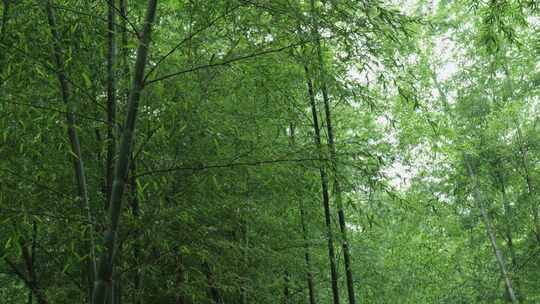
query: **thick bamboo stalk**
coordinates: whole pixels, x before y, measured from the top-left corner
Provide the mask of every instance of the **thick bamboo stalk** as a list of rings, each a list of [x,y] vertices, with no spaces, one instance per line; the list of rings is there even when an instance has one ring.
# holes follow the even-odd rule
[[[144,85],[144,72],[147,60],[152,26],[156,14],[157,0],[149,0],[142,34],[137,51],[136,60],[131,90],[128,100],[127,118],[124,126],[117,160],[116,160],[114,180],[111,195],[109,202],[109,226],[103,238],[104,248],[100,256],[97,276],[93,293],[92,304],[104,304],[107,289],[111,288],[111,284],[116,242],[121,210],[122,199],[129,168],[129,163],[133,146],[134,134],[140,98]]]
[[[116,47],[116,12],[113,6],[114,2],[108,5],[107,24],[107,123],[107,146],[106,169],[106,200],[105,209],[108,209],[108,200],[110,196],[112,187],[114,167],[114,157],[116,153],[116,138],[115,134],[116,116],[116,89],[117,85],[116,76],[116,56],[117,52]]]

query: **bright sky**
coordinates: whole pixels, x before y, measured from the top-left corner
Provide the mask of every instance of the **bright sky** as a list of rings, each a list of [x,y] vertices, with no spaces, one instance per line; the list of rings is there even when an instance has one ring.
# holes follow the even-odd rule
[[[401,160],[397,159],[383,171],[386,176],[389,177],[390,183],[394,188],[405,190],[410,186],[411,179],[415,177],[422,168],[432,166],[431,161],[432,154],[427,144],[421,144],[415,148],[414,155],[416,156],[411,162],[406,163]],[[437,64],[432,66],[435,72],[438,83],[442,83],[448,80],[458,72],[459,63],[455,60],[458,51],[455,43],[451,37],[452,33],[448,32],[443,35],[439,36],[433,38],[433,58],[437,59]],[[391,2],[399,5],[403,12],[410,15],[414,14],[416,6],[418,8],[418,0],[391,0]],[[432,0],[430,3],[431,9],[429,12],[424,9],[422,12],[435,14],[439,0]],[[388,142],[398,142],[394,131],[390,131],[387,135]],[[384,127],[387,123],[386,118],[381,116],[377,123]],[[432,93],[434,99],[439,97],[438,90],[434,89]],[[451,93],[449,97],[449,102],[453,102]]]

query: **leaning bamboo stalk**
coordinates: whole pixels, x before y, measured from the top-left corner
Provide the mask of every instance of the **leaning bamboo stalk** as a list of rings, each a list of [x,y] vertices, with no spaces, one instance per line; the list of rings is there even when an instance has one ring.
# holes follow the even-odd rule
[[[62,99],[66,107],[66,118],[71,151],[73,156],[73,162],[74,170],[77,182],[78,196],[86,213],[88,224],[86,229],[89,239],[91,271],[91,276],[95,277],[96,270],[95,255],[95,238],[94,236],[93,217],[91,213],[88,193],[88,189],[80,142],[76,126],[76,122],[73,108],[71,102],[71,92],[65,71],[65,60],[63,57],[60,42],[60,35],[58,31],[55,16],[52,8],[53,6],[52,1],[47,1],[45,6],[48,23],[53,40],[53,50],[55,63],[57,70],[57,77],[59,82]]]
[[[497,261],[498,262],[500,271],[505,283],[507,291],[511,300],[513,304],[519,303],[513,287],[512,282],[509,275],[505,265],[504,258],[496,242],[496,238],[495,233],[493,229],[491,221],[489,217],[479,190],[479,186],[478,179],[473,169],[468,155],[464,155],[465,162],[469,175],[472,180],[473,184],[473,195],[477,205],[480,210],[481,215],[484,222],[485,228]]]

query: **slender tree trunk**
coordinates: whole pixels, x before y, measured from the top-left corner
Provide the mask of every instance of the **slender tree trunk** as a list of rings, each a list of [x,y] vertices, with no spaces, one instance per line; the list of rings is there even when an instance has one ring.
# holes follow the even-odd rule
[[[116,138],[115,134],[116,116],[116,52],[116,14],[113,2],[108,4],[107,25],[107,120],[108,124],[107,129],[107,147],[106,170],[106,192],[105,209],[108,209],[108,202],[111,192],[113,179],[114,159],[116,152]]]
[[[302,235],[304,243],[304,255],[306,266],[306,278],[308,287],[309,299],[309,304],[316,304],[316,301],[314,287],[314,282],[311,264],[310,247],[308,243],[308,237],[309,233],[306,224],[306,219],[305,208],[302,199],[300,199],[299,202],[300,218],[302,231]],[[290,130],[291,146],[294,147],[295,145],[295,127],[293,123],[290,123]]]
[[[113,301],[114,285],[115,280],[114,275],[114,271],[113,269],[113,273],[111,276],[110,288],[107,288],[106,292],[105,301],[106,304],[115,304],[111,301]]]
[[[33,302],[33,294],[31,290],[29,290],[28,293],[27,303],[30,304],[34,303]]]
[[[177,252],[176,261],[176,267],[175,272],[176,276],[175,278],[176,284],[176,289],[178,289],[175,300],[175,304],[185,304],[184,295],[184,294],[181,290],[184,286],[184,282],[185,278],[184,273],[184,267],[181,254],[180,252]]]
[[[355,297],[354,284],[352,272],[348,240],[346,223],[342,199],[342,193],[340,184],[336,150],[333,137],[333,133],[331,119],[331,115],[328,97],[326,91],[326,86],[323,81],[322,88],[323,86],[323,96],[326,120],[327,133],[331,159],[333,180],[333,187],[336,205],[338,209],[338,218],[341,235],[342,246],[342,250],[344,257],[344,263],[346,274],[347,287],[349,304],[355,304]],[[319,60],[321,60],[321,56],[319,55]]]
[[[535,189],[530,173],[528,156],[528,152],[523,142],[523,136],[520,128],[518,125],[517,129],[518,139],[519,143],[520,157],[521,164],[524,171],[526,184],[527,184],[527,195],[528,203],[532,205],[532,211],[535,237],[538,244],[540,247],[540,226],[539,209],[537,203],[533,202],[535,193]]]
[[[122,275],[119,271],[117,274],[116,282],[116,286],[114,294],[114,303],[117,304],[122,304],[122,300],[123,284]]]
[[[115,268],[113,271],[113,277],[111,294],[110,303],[115,304],[121,304],[122,294],[122,272],[118,271]],[[122,261],[123,249],[123,243],[120,243],[118,247],[117,253],[115,256],[118,264]]]
[[[144,84],[144,74],[148,53],[148,47],[151,40],[151,28],[154,21],[156,12],[157,0],[149,0],[142,34],[137,51],[133,80],[128,102],[127,117],[123,130],[119,153],[116,162],[114,180],[109,205],[109,213],[110,221],[109,226],[104,236],[104,248],[100,257],[99,264],[98,273],[93,293],[93,304],[101,304],[105,302],[106,291],[110,286],[112,274],[116,242],[120,218],[122,198],[129,169],[129,161],[131,157],[132,147],[140,97]]]
[[[4,256],[4,260],[6,263],[18,277],[22,280],[29,290],[33,293],[37,300],[38,304],[48,304],[48,301],[45,294],[36,281],[29,278],[22,272],[21,272],[15,264],[11,260]]]
[[[521,164],[523,168],[525,176],[527,187],[527,195],[528,203],[532,205],[532,209],[533,223],[534,227],[533,229],[538,246],[540,246],[540,221],[538,204],[534,201],[533,203],[535,191],[530,173],[529,167],[528,152],[527,148],[524,144],[523,137],[519,123],[516,121],[518,140],[520,154]],[[503,66],[504,70],[507,80],[507,85],[509,93],[504,96],[505,101],[513,97],[514,89],[513,81],[505,56]]]
[[[336,205],[338,209],[338,218],[341,235],[342,247],[346,277],[347,288],[349,304],[356,304],[354,285],[349,248],[345,215],[342,200],[342,194],[339,176],[338,163],[333,130],[329,97],[327,83],[327,78],[320,40],[318,24],[313,16],[313,28],[317,54],[320,82],[323,98],[326,121],[326,127],[327,131],[328,143],[330,150],[331,165],[333,176],[333,187]],[[315,0],[311,0],[311,4],[312,14],[315,15]]]
[[[505,230],[508,247],[511,255],[512,266],[517,269],[518,264],[514,246],[513,245],[513,239],[511,225],[511,220],[512,214],[511,207],[508,202],[507,197],[505,185],[501,183],[501,193],[503,206],[505,213],[504,215],[505,219]]]
[[[246,212],[242,212],[241,225],[241,234],[243,245],[243,263],[244,269],[249,269],[249,227]],[[241,291],[241,304],[248,304],[248,287],[249,281],[247,278],[243,278],[242,282]],[[248,171],[246,181],[246,209],[249,210],[250,198],[251,193],[250,184],[249,172]]]
[[[506,241],[510,255],[511,259],[511,263],[513,271],[516,271],[518,267],[517,255],[516,254],[513,242],[512,227],[512,208],[508,202],[506,190],[506,183],[503,168],[496,168],[496,177],[499,183],[499,187],[501,194],[501,200],[503,207],[504,213],[505,229],[505,233]],[[517,275],[514,279],[515,285],[515,290],[518,298],[523,299],[523,294],[521,294],[519,286],[520,286],[519,281]]]
[[[22,280],[29,290],[28,301],[31,304],[34,296],[39,304],[47,304],[48,302],[47,298],[44,292],[39,286],[37,274],[35,268],[35,261],[37,238],[37,226],[36,222],[32,222],[32,239],[30,244],[24,241],[20,242],[21,251],[24,265],[26,269],[26,274],[22,271],[10,260],[6,257],[3,258],[6,263],[18,277]]]
[[[508,202],[506,190],[506,183],[503,175],[499,172],[498,176],[500,188],[502,205],[503,205],[505,224],[505,232],[508,245],[511,256],[512,263],[513,267],[517,267],[517,260],[514,247],[513,248],[513,244],[512,227],[511,229],[512,221],[512,208]]]
[[[316,300],[315,296],[314,285],[313,272],[312,272],[310,252],[308,242],[308,233],[305,221],[305,210],[302,201],[300,203],[300,215],[302,230],[303,239],[305,244],[305,254],[306,272],[308,288],[309,296],[309,304],[316,304]]]
[[[141,303],[142,291],[141,293],[142,283],[142,277],[140,265],[141,253],[140,255],[141,247],[141,241],[140,237],[141,233],[137,230],[135,233],[135,241],[133,247],[133,255],[135,263],[135,273],[133,277],[134,292],[133,294],[134,296],[133,303],[137,304]],[[136,164],[135,159],[132,159],[131,168],[130,182],[131,196],[131,208],[133,216],[136,220],[139,220],[140,214],[140,210],[138,192],[138,188],[136,178]]]
[[[318,155],[321,161],[320,164],[319,169],[321,180],[321,184],[323,199],[323,203],[325,218],[325,222],[328,246],[329,257],[331,276],[331,280],[333,300],[334,304],[340,304],[339,295],[338,279],[334,246],[334,241],[331,220],[331,214],[329,202],[328,179],[323,161],[322,160],[325,158],[321,141],[320,130],[313,86],[309,70],[307,65],[304,65],[304,69],[306,74],[306,79],[308,90],[308,95],[312,114],[314,134],[314,140]]]
[[[0,32],[0,44],[1,44],[5,45],[5,36],[7,25],[9,19],[9,15],[10,1],[8,0],[2,0],[3,8]],[[2,75],[4,66],[4,60],[6,52],[4,52],[6,51],[0,52],[0,76]],[[0,77],[0,87],[3,83],[3,81]]]
[[[142,299],[142,276],[140,260],[141,262],[141,231],[138,230],[133,233],[135,239],[132,251],[135,263],[135,272],[133,276],[133,287],[134,285],[133,299],[132,303],[137,304],[141,303]],[[123,77],[129,78],[128,40],[127,25],[126,19],[128,19],[127,10],[127,0],[119,0],[119,11],[121,18],[122,31],[120,31],[121,45],[121,54]],[[132,151],[131,161],[130,165],[131,169],[129,180],[131,195],[130,207],[132,214],[136,221],[140,221],[140,205],[138,192],[137,173],[137,168],[135,156]],[[122,94],[127,100],[129,97],[129,90],[126,90],[126,92]]]
[[[5,34],[6,30],[6,26],[9,18],[9,9],[10,1],[8,0],[2,0],[3,8],[3,9],[0,32],[0,42],[5,42],[3,41]]]
[[[120,36],[121,44],[120,51],[121,51],[120,55],[122,62],[122,77],[130,80],[129,73],[129,54],[128,39],[127,24],[126,20],[128,19],[127,8],[127,0],[119,0],[119,11],[121,18],[121,26],[122,28],[120,32]],[[125,96],[126,100],[129,98],[129,89],[127,88],[122,94]]]
[[[74,113],[71,103],[71,93],[69,84],[65,72],[65,61],[63,57],[60,42],[60,38],[54,13],[52,7],[52,1],[48,0],[45,5],[47,18],[49,25],[53,41],[54,57],[55,63],[57,70],[57,77],[59,82],[62,98],[66,108],[66,117],[69,139],[73,156],[73,162],[74,170],[77,182],[78,196],[82,203],[82,206],[86,213],[88,224],[86,231],[89,239],[90,261],[90,273],[91,277],[95,277],[96,270],[95,253],[95,243],[93,222],[93,217],[91,213],[90,208],[87,184],[80,142],[77,132]]]
[[[33,221],[32,222],[32,234],[31,247],[30,266],[31,268],[33,273],[34,279],[37,280],[35,272],[36,256],[37,235],[37,225],[35,220]],[[28,304],[32,304],[33,301],[32,296],[32,292],[29,292],[28,297]]]
[[[513,288],[511,280],[505,265],[504,258],[502,254],[497,245],[496,240],[495,234],[492,227],[491,221],[489,217],[485,208],[483,199],[480,194],[478,182],[477,178],[474,172],[468,155],[465,155],[464,158],[465,162],[469,175],[472,180],[473,184],[473,195],[476,202],[480,210],[481,215],[483,219],[487,234],[491,244],[497,261],[499,265],[500,271],[505,283],[507,291],[512,302],[513,303],[519,303]]]

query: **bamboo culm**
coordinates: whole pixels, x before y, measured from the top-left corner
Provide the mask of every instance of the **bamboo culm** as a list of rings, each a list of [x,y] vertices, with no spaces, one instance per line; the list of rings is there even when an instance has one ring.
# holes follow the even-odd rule
[[[314,283],[313,273],[311,263],[310,247],[308,243],[308,229],[306,223],[306,214],[304,202],[301,198],[299,201],[300,221],[302,232],[302,236],[304,243],[304,258],[306,266],[306,279],[308,288],[309,302],[311,304],[316,304],[315,290]],[[292,122],[289,124],[290,136],[290,141],[291,147],[295,148],[295,126]]]
[[[512,282],[509,275],[505,265],[504,258],[496,242],[495,232],[494,231],[489,217],[486,210],[483,199],[480,193],[478,181],[475,173],[472,167],[470,157],[469,155],[464,155],[464,159],[467,169],[469,176],[472,180],[473,185],[473,195],[474,199],[480,210],[481,215],[484,222],[485,228],[497,261],[498,263],[502,278],[503,277],[508,294],[513,304],[519,303],[513,287]]]
[[[103,238],[104,249],[100,256],[97,276],[93,292],[92,301],[93,304],[102,304],[105,302],[107,289],[111,287],[115,249],[121,209],[122,198],[129,169],[129,163],[131,155],[137,116],[140,98],[144,85],[144,72],[147,60],[152,26],[155,18],[157,5],[157,0],[149,0],[142,34],[137,51],[132,85],[128,100],[127,117],[122,133],[121,140],[115,167],[115,172],[111,195],[109,201],[109,226]]]
[[[117,53],[116,42],[116,11],[112,4],[108,4],[107,25],[107,123],[107,147],[105,187],[106,191],[105,209],[108,209],[108,199],[110,198],[112,186],[114,169],[114,158],[116,150],[116,138],[115,134],[116,116],[116,93],[117,87],[116,74],[116,57]]]
[[[86,213],[88,224],[86,231],[89,239],[90,255],[90,266],[91,277],[94,277],[97,270],[96,263],[95,242],[93,222],[94,222],[90,207],[85,169],[81,150],[81,146],[76,127],[76,122],[74,112],[71,103],[71,93],[69,84],[64,70],[65,63],[60,46],[60,38],[54,13],[52,1],[47,1],[45,7],[48,22],[53,41],[53,49],[55,64],[57,68],[57,77],[59,82],[62,98],[66,108],[66,116],[68,135],[73,156],[73,163],[75,175],[77,181],[78,197],[82,201],[82,206]]]
[[[338,220],[340,229],[342,250],[344,258],[344,263],[346,275],[346,281],[348,298],[349,304],[355,304],[356,301],[349,246],[348,241],[345,214],[342,201],[342,192],[339,177],[338,162],[334,138],[334,134],[331,116],[330,103],[328,91],[327,78],[324,60],[322,53],[318,23],[315,17],[315,0],[311,0],[312,22],[313,38],[314,38],[317,55],[317,60],[319,71],[319,75],[320,85],[323,97],[328,143],[330,151],[331,168],[333,179],[333,191],[338,212]]]
[[[323,203],[328,250],[331,276],[331,281],[333,300],[334,304],[340,304],[339,294],[338,278],[334,245],[334,240],[331,221],[331,213],[329,200],[328,179],[324,165],[321,161],[319,168],[319,171],[321,180],[321,184],[323,199]],[[317,152],[320,159],[324,159],[323,150],[321,141],[320,130],[313,86],[308,66],[304,64],[304,68],[306,75],[309,101],[311,109],[312,115],[314,134],[314,141]]]

